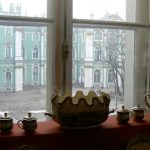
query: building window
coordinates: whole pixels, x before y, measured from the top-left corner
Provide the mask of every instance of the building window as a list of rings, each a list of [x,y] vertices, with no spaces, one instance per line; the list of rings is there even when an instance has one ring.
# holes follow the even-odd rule
[[[11,53],[12,49],[10,43],[7,43],[5,47],[5,57],[7,58],[11,58]]]
[[[39,50],[36,44],[33,49],[33,58],[38,58],[39,56]]]
[[[33,69],[33,81],[38,81],[39,75],[39,70],[38,66],[34,66]]]
[[[8,27],[6,27],[5,30],[5,36],[7,37],[11,37],[12,35],[12,28]]]
[[[35,41],[39,41],[40,39],[40,33],[38,32],[33,32],[32,35],[32,40]]]
[[[11,73],[12,72],[6,72],[6,84],[10,84],[12,80]]]
[[[95,70],[94,75],[94,83],[100,83],[100,71],[99,70]]]
[[[94,50],[94,60],[97,61],[101,60],[101,52],[100,47],[95,47]]]
[[[113,83],[114,81],[114,74],[112,70],[109,70],[108,75],[108,83]]]
[[[94,40],[96,41],[100,41],[102,38],[102,33],[98,31],[95,31],[94,34]]]

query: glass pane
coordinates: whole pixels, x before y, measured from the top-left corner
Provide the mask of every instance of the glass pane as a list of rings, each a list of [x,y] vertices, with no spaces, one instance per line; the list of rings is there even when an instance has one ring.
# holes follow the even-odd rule
[[[0,39],[0,57],[1,55],[0,62],[0,112],[9,111],[15,120],[21,119],[26,115],[28,111],[32,111],[34,116],[38,118],[38,120],[43,120],[45,117],[42,112],[46,110],[46,70],[47,66],[46,59],[46,51],[47,43],[46,39],[47,33],[47,27],[19,26],[0,26],[0,34],[3,35]]]
[[[137,1],[129,0],[85,0],[87,1],[81,0],[73,0],[73,18],[80,19],[86,19],[101,20],[118,21],[124,22],[125,21],[129,21],[134,22],[135,16],[135,2]],[[84,11],[83,9],[84,7]],[[128,13],[129,12],[131,13]]]
[[[0,0],[0,15],[9,15],[9,16],[25,16],[25,17],[44,17],[44,18],[48,16],[48,14],[47,14],[47,3],[50,3],[51,5],[50,6],[52,6],[53,0]],[[52,16],[52,12],[48,12],[48,13],[51,13],[51,14],[49,14],[50,15]],[[52,10],[52,9],[48,9],[48,10]],[[49,5],[49,4],[48,5]]]
[[[79,28],[74,25],[73,32],[73,46],[72,59],[73,63],[72,70],[72,89],[74,96],[77,90],[82,90],[85,95],[91,90],[95,91],[98,95],[102,92],[108,93],[111,97],[111,101],[110,108],[119,108],[124,102],[124,95],[125,91],[124,87],[125,79],[125,73],[126,71],[133,73],[133,61],[129,61],[134,59],[134,31],[130,30],[115,29],[99,28],[85,28],[84,25],[80,25],[80,27],[83,26],[83,28]]]

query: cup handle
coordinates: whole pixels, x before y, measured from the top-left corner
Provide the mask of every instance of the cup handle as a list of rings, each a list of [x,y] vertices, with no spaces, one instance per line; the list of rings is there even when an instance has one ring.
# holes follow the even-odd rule
[[[23,124],[23,122],[24,121],[20,120],[17,122],[18,127],[22,129],[23,129],[23,126],[20,124]]]

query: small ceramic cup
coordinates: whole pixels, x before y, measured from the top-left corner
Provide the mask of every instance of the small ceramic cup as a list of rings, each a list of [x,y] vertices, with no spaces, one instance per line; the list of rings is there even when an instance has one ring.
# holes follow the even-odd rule
[[[5,112],[3,117],[0,117],[0,131],[3,133],[7,133],[11,131],[14,125],[13,122],[13,118],[7,115],[9,114],[6,112]]]
[[[117,114],[116,118],[119,124],[127,124],[129,120],[131,115],[130,116],[131,111],[130,111],[124,108],[126,107],[122,106],[122,109],[117,110]]]
[[[132,109],[133,115],[133,120],[135,121],[139,121],[137,122],[143,121],[145,112],[146,110],[143,108],[138,104],[137,107],[133,107]]]
[[[25,130],[26,133],[33,133],[37,128],[37,119],[33,117],[31,117],[31,113],[29,112],[27,117],[24,117],[23,120],[19,120],[17,123],[18,127]]]

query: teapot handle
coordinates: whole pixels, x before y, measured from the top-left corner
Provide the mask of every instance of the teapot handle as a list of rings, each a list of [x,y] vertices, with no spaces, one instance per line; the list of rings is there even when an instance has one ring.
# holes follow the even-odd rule
[[[24,123],[22,122],[24,121],[20,120],[17,122],[18,127],[22,129],[23,129],[23,125],[20,125]]]
[[[145,97],[145,101],[146,105],[150,108],[150,94],[146,94]],[[149,98],[149,102],[148,100]]]

